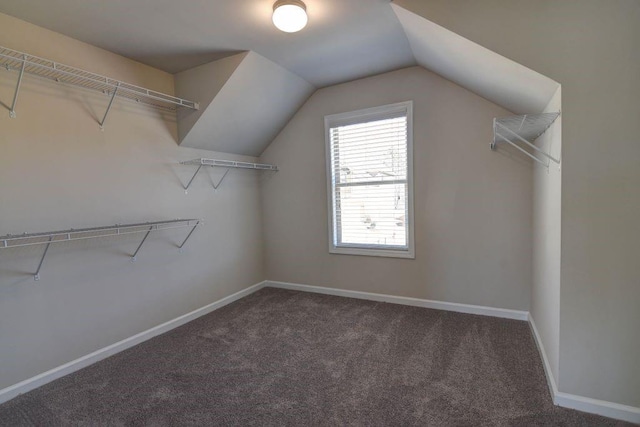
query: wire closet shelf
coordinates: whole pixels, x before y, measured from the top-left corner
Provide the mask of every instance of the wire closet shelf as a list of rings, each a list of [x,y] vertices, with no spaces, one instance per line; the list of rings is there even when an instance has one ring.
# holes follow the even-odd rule
[[[38,245],[46,245],[37,270],[34,276],[35,281],[40,279],[39,273],[49,248],[50,244],[125,235],[140,233],[145,233],[144,237],[134,253],[131,257],[131,261],[135,261],[138,253],[144,244],[150,233],[165,230],[190,227],[191,229],[186,237],[178,247],[180,252],[198,226],[202,225],[202,221],[198,219],[177,219],[173,220],[163,221],[107,226],[36,233],[10,234],[0,237],[0,249],[6,249]]]
[[[184,188],[187,194],[188,189],[203,166],[214,167],[219,167],[226,168],[226,170],[220,179],[217,184],[212,184],[216,191],[226,176],[230,169],[243,169],[248,170],[271,171],[278,172],[278,167],[274,165],[246,162],[214,159],[202,158],[197,159],[179,162],[183,165],[187,165],[198,166],[194,174],[188,183]]]
[[[101,92],[111,97],[109,108],[116,97],[124,98],[165,110],[173,111],[181,107],[196,110],[200,107],[198,103],[134,85],[50,60],[0,46],[0,66],[10,71],[18,71],[19,75],[13,102],[10,111],[11,117],[15,117],[15,108],[20,86],[24,73],[70,85]],[[104,120],[99,124],[103,125]]]
[[[491,150],[496,150],[499,143],[508,143],[537,162],[548,168],[550,160],[560,165],[560,159],[554,157],[543,149],[535,145],[534,141],[547,131],[561,114],[560,112],[545,113],[526,115],[510,116],[501,118],[495,118],[493,124],[494,136],[491,146]],[[533,154],[521,147],[521,143],[533,150]]]

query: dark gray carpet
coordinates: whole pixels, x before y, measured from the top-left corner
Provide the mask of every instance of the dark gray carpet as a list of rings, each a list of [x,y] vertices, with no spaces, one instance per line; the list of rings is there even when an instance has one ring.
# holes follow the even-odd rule
[[[540,359],[527,323],[501,319],[267,288],[188,324],[15,399],[0,406],[0,425],[356,425],[369,426],[418,425],[589,426],[624,425],[608,419],[552,406]]]

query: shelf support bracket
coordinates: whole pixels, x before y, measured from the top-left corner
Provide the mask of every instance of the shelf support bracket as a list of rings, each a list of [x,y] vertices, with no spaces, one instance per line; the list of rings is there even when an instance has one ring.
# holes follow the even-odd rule
[[[34,278],[35,282],[40,280],[40,276],[39,274],[44,260],[46,256],[52,240],[54,236],[50,236],[39,264],[36,273],[34,274]]]
[[[153,226],[151,226],[145,235],[138,247],[134,253],[131,258],[131,262],[135,262],[137,258],[136,258],[139,251],[145,242],[146,240],[153,228]]]
[[[179,247],[179,252],[181,253],[183,252],[183,248],[186,243],[189,239],[199,224],[199,221],[196,222],[196,223],[190,231],[182,243]]]
[[[19,92],[24,73],[27,57],[26,59],[26,55],[24,55],[16,87],[12,104],[10,111],[10,118],[15,118],[16,116],[15,108],[16,106]]]
[[[560,160],[555,158],[539,148],[516,133],[504,126],[499,123],[496,123],[497,126],[506,131],[513,136],[544,156],[553,161],[557,164],[560,164]],[[504,140],[508,139],[500,135]],[[516,145],[512,143],[512,145]]]
[[[544,162],[538,158],[522,148],[518,145],[514,143],[510,140],[499,133],[496,132],[495,135],[503,139],[503,140],[519,150],[520,151],[531,158],[535,161],[546,167],[547,169],[549,168],[549,164]],[[494,148],[492,147],[492,149],[496,149]]]
[[[102,121],[99,122],[100,128],[102,130],[104,130],[104,125],[106,121],[108,115],[112,106],[118,91],[119,85],[119,83],[117,83],[110,100],[105,113],[103,117]]]
[[[217,184],[213,183],[212,184],[214,188],[214,190],[217,190],[226,176],[230,170],[230,168],[227,168],[224,173],[222,177],[220,179]]]
[[[203,165],[201,164],[200,164],[197,169],[196,171],[188,183],[184,188],[185,190],[185,194],[188,194],[188,189],[201,169]]]

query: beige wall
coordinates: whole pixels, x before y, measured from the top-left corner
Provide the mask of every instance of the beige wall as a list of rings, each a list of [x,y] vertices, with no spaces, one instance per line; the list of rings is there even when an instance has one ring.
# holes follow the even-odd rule
[[[637,222],[640,217],[640,149],[639,136],[640,64],[640,3],[636,0],[583,0],[579,2],[558,0],[486,0],[482,1],[450,0],[394,0],[399,4],[467,38],[549,77],[562,84],[563,129],[562,146],[562,245],[560,319],[559,389],[564,392],[640,407],[640,309],[640,227]]]
[[[562,176],[560,166],[550,161],[548,169],[538,163],[534,163],[533,208],[533,243],[531,303],[530,314],[540,335],[555,382],[558,378],[560,317],[560,274],[561,252],[561,214]],[[557,159],[561,159],[562,145],[562,116],[560,116],[548,130],[536,141],[536,145]],[[561,89],[560,87],[543,112],[561,112]]]
[[[142,235],[52,245],[37,282],[32,279],[44,247],[0,249],[0,385],[1,389],[174,318],[263,280],[263,266],[258,176],[248,171],[232,171],[215,194],[210,180],[220,178],[221,170],[202,171],[186,195],[183,189],[195,168],[177,165],[177,161],[217,154],[177,146],[175,118],[127,101],[116,102],[103,133],[95,120],[105,112],[108,97],[25,76],[14,120],[4,106],[11,104],[17,73],[0,70],[0,76],[0,133],[0,235],[192,217],[205,219],[205,226],[196,230],[181,255],[176,247],[187,234],[187,228],[152,234],[133,264],[129,258],[139,243]],[[1,44],[162,91],[173,92],[173,76],[104,51],[0,14]]]
[[[261,160],[278,164],[280,172],[263,182],[262,192],[266,253],[267,278],[272,280],[505,308],[528,310],[531,274],[531,197],[532,177],[531,164],[519,158],[511,159],[507,151],[491,152],[492,117],[510,115],[507,111],[418,66],[319,90],[303,106],[262,156]],[[414,100],[414,167],[416,260],[328,254],[327,190],[326,183],[324,127],[323,120],[325,115],[372,107],[408,100]]]
[[[3,29],[3,34],[0,40],[0,45],[8,48],[55,61],[129,83],[169,94],[174,94],[174,87],[173,76],[170,74],[74,39],[45,29],[10,16],[0,13],[0,25]]]

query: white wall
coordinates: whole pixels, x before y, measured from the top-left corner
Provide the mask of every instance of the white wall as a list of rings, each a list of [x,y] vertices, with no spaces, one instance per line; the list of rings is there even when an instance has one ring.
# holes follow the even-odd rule
[[[25,76],[17,107],[17,118],[11,120],[6,106],[11,104],[17,73],[0,70],[0,153],[0,235],[192,217],[204,219],[205,226],[196,230],[181,255],[176,247],[187,234],[187,228],[152,234],[133,264],[129,259],[143,235],[52,245],[37,283],[33,278],[44,246],[0,250],[0,390],[200,307],[263,280],[263,266],[258,176],[249,171],[232,171],[215,194],[209,177],[218,179],[223,171],[206,170],[197,177],[187,195],[183,189],[195,168],[177,165],[178,161],[204,156],[213,157],[216,153],[178,147],[175,117],[125,101],[115,103],[103,133],[95,120],[105,112],[108,97]],[[5,15],[0,14],[3,45],[169,93],[173,92],[173,76]]]
[[[530,312],[540,336],[555,382],[558,378],[560,327],[560,281],[561,249],[561,213],[562,177],[560,166],[550,161],[548,169],[538,163],[534,163],[533,208],[533,236],[531,305]],[[548,130],[536,141],[536,145],[557,159],[561,159],[562,145],[562,116],[560,116]],[[560,87],[543,112],[554,112],[561,111],[561,89]]]
[[[557,0],[489,0],[473,2],[465,0],[394,0],[400,5],[490,49],[549,77],[562,84],[563,129],[562,146],[562,248],[561,269],[559,391],[640,407],[640,311],[638,307],[640,303],[640,227],[637,222],[640,217],[640,144],[637,139],[640,134],[640,51],[637,46],[640,35],[640,3],[636,0],[583,0],[576,2]]]
[[[264,181],[262,186],[263,226],[265,231],[267,279],[354,290],[523,310],[529,310],[531,267],[532,172],[530,163],[505,151],[493,152],[488,148],[492,137],[492,118],[511,113],[419,66],[322,89],[314,94],[261,156],[261,161],[277,164],[281,171]],[[414,100],[414,163],[416,259],[412,260],[329,254],[324,127],[323,116],[408,100]]]

